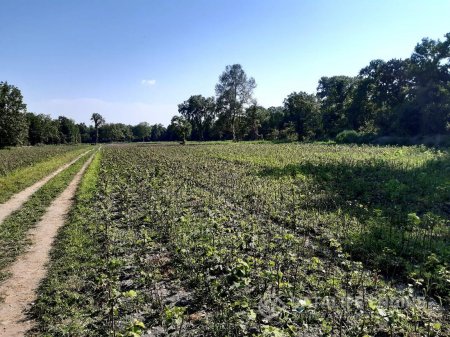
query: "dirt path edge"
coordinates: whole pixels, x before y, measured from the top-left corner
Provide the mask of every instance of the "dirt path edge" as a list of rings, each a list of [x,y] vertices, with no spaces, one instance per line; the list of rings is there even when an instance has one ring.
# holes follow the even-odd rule
[[[32,195],[50,180],[73,164],[92,150],[89,150],[80,155],[73,160],[61,166],[57,169],[45,177],[35,183],[34,184],[15,194],[8,200],[2,204],[0,204],[0,224],[10,215],[21,207]]]
[[[28,234],[32,241],[30,249],[20,257],[9,269],[11,276],[0,285],[0,295],[4,300],[0,305],[0,337],[10,337],[23,336],[33,326],[33,322],[27,319],[26,314],[26,310],[35,299],[36,295],[35,292],[40,282],[44,277],[46,273],[46,266],[49,261],[49,254],[55,237],[60,227],[64,225],[67,215],[73,202],[73,198],[84,173],[92,161],[95,155],[95,152],[86,162],[72,180],[68,186],[51,204],[42,218],[34,228]]]

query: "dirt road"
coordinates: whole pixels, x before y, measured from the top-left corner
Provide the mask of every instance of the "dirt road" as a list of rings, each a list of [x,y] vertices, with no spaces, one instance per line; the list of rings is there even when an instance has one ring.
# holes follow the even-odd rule
[[[68,163],[63,165],[59,168],[47,176],[35,183],[31,186],[12,196],[9,200],[2,204],[0,204],[0,223],[2,223],[4,219],[17,210],[38,190],[50,180],[64,170],[74,163],[89,152],[89,150]]]
[[[46,271],[45,267],[49,260],[49,253],[58,230],[64,224],[67,215],[70,209],[75,192],[84,172],[87,168],[92,160],[94,155],[92,155],[75,176],[66,189],[53,201],[40,221],[35,228],[30,231],[29,236],[33,242],[29,250],[18,259],[9,269],[12,276],[0,285],[0,295],[4,300],[0,305],[0,337],[8,337],[23,336],[25,332],[32,327],[33,322],[27,319],[25,312],[35,298],[35,291],[45,275]]]

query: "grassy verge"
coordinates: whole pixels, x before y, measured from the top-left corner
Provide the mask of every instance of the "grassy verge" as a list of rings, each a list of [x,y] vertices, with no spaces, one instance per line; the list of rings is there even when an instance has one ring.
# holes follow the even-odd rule
[[[87,146],[83,146],[71,151],[54,157],[48,160],[46,160],[30,167],[19,169],[12,172],[6,176],[0,178],[0,203],[7,201],[11,196],[36,182],[66,163],[72,160],[89,149]]]
[[[79,171],[86,160],[88,159],[89,155],[86,155],[75,163],[52,179],[40,189],[17,211],[7,218],[0,226],[0,281],[7,277],[5,270],[25,249],[30,242],[26,235],[29,229],[33,227],[39,220],[45,212],[50,203],[66,188],[74,176]]]
[[[93,302],[101,302],[101,292],[97,291],[97,285],[101,282],[102,276],[97,273],[98,267],[103,264],[100,260],[101,254],[100,250],[102,246],[98,243],[98,230],[94,220],[96,215],[95,202],[97,192],[97,183],[101,157],[101,152],[98,152],[84,176],[77,192],[75,204],[70,213],[68,222],[60,231],[57,237],[51,255],[51,261],[48,273],[46,278],[38,290],[38,298],[31,311],[37,322],[37,328],[30,334],[38,336],[93,336],[97,326],[106,323],[102,318],[105,313],[99,311]]]
[[[81,148],[87,148],[86,144],[78,144],[76,145],[56,145],[34,146],[15,147],[0,149],[0,177],[6,176],[15,171],[23,168],[32,166],[63,154],[68,153]]]

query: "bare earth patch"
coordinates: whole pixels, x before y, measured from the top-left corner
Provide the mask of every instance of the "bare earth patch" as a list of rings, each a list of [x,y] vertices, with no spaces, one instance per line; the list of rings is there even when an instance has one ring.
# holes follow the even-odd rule
[[[9,271],[12,276],[0,285],[0,297],[4,300],[0,305],[0,337],[6,337],[22,336],[32,327],[33,322],[27,319],[26,310],[35,299],[35,291],[45,275],[46,271],[45,267],[49,260],[49,254],[54,239],[59,229],[64,223],[70,208],[78,185],[85,170],[86,170],[93,158],[93,154],[90,159],[86,162],[67,187],[51,204],[44,215],[35,228],[30,231],[29,235],[33,243],[28,251],[17,260],[11,267]]]

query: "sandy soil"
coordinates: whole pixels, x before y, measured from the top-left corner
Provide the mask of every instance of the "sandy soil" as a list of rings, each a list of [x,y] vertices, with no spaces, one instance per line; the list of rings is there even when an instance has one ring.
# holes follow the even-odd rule
[[[93,154],[90,159],[86,162],[70,183],[68,187],[53,201],[40,221],[29,233],[32,243],[30,249],[25,253],[13,264],[9,270],[13,275],[0,285],[0,295],[4,300],[0,305],[0,337],[7,337],[24,336],[25,332],[33,326],[33,322],[28,319],[26,315],[26,311],[35,299],[35,291],[44,277],[46,272],[46,265],[49,260],[49,254],[54,239],[58,230],[64,223],[73,201],[76,190],[84,172],[93,158]]]
[[[12,213],[20,208],[31,196],[51,179],[74,163],[83,156],[90,151],[87,151],[76,158],[72,161],[62,166],[47,176],[42,179],[31,186],[12,196],[9,200],[2,204],[0,204],[0,224],[7,217]]]

